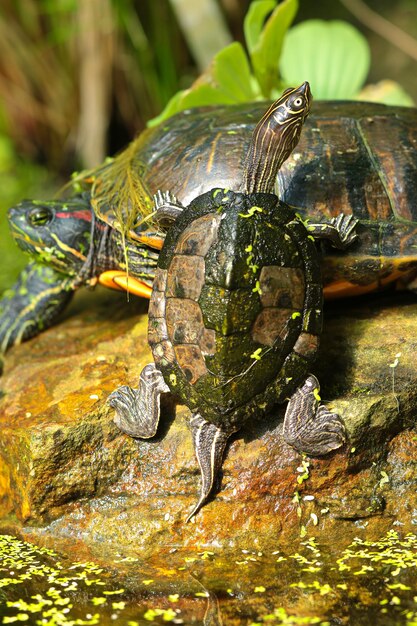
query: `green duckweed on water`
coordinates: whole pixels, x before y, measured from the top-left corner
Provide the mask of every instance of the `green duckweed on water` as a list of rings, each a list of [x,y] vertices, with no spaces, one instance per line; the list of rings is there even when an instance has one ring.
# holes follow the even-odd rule
[[[391,530],[377,542],[358,538],[337,555],[334,548],[322,546],[312,537],[301,539],[297,550],[291,553],[278,549],[268,553],[248,549],[236,552],[190,551],[175,550],[161,557],[161,563],[141,563],[139,558],[121,555],[105,567],[93,562],[74,562],[49,549],[31,544],[10,535],[0,535],[0,623],[54,626],[87,626],[112,624],[131,626],[150,624],[188,624],[261,626],[265,624],[296,626],[301,624],[327,626],[338,624],[367,624],[372,620],[380,626],[417,626],[416,568],[417,564],[417,535],[410,533],[402,535],[396,530]]]

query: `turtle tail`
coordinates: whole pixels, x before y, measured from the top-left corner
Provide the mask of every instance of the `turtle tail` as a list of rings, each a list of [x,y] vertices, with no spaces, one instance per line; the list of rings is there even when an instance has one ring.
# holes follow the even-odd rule
[[[201,492],[199,500],[187,517],[187,523],[194,516],[206,501],[212,490],[216,478],[221,468],[225,448],[228,440],[233,431],[231,432],[226,431],[203,419],[198,412],[191,417],[190,423],[195,453],[200,467],[202,480]]]

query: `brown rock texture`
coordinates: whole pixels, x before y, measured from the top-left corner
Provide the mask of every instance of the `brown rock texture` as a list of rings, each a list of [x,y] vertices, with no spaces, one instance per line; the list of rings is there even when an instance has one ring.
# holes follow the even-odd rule
[[[164,415],[156,438],[138,442],[122,434],[113,423],[113,414],[105,398],[122,383],[136,386],[141,368],[152,358],[146,342],[147,304],[136,299],[127,302],[125,295],[101,290],[80,293],[60,324],[8,353],[0,385],[3,395],[0,401],[0,515],[3,527],[21,530],[27,536],[47,536],[105,546],[110,550],[140,550],[150,556],[155,550],[188,546],[221,547],[274,545],[278,538],[298,539],[307,530],[318,537],[346,540],[365,524],[370,535],[385,532],[394,522],[411,529],[417,519],[417,435],[414,428],[417,405],[417,372],[415,356],[417,337],[417,303],[412,295],[392,293],[327,305],[322,348],[314,372],[321,380],[323,400],[343,416],[351,439],[343,449],[324,459],[304,458],[281,440],[283,406],[267,418],[246,425],[229,443],[218,492],[189,525],[183,522],[198,496],[200,476],[187,423],[188,409],[179,406],[175,417]]]

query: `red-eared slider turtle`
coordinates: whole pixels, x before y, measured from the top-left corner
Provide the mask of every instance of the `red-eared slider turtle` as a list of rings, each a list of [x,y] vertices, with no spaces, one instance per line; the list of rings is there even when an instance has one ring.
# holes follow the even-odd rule
[[[109,214],[107,220],[101,219],[91,207],[91,200],[87,192],[65,201],[48,202],[24,201],[9,210],[9,220],[13,234],[20,247],[34,258],[22,272],[14,286],[8,291],[0,302],[0,353],[6,351],[11,346],[35,335],[52,324],[71,298],[74,290],[82,286],[93,286],[98,282],[116,289],[127,290],[137,295],[149,298],[160,247],[163,243],[163,235],[141,225],[124,232],[114,217]]]
[[[324,297],[341,297],[369,292],[400,278],[404,284],[417,275],[417,108],[361,102],[316,102],[306,122],[300,142],[278,172],[276,190],[279,198],[297,209],[303,218],[315,221],[327,221],[342,212],[361,220],[357,229],[358,239],[345,253],[326,248],[323,264]],[[243,167],[254,127],[262,114],[264,102],[232,107],[208,107],[184,112],[147,131],[138,141],[137,155],[140,161],[147,164],[142,179],[145,188],[151,191],[168,188],[185,206],[198,195],[214,187],[239,188],[242,179]]]
[[[314,238],[329,238],[334,244],[344,247],[354,239],[355,220],[342,215],[330,224],[305,225],[293,209],[269,192],[284,157],[294,148],[310,106],[311,94],[306,83],[299,88],[287,91],[265,114],[255,129],[245,165],[241,192],[217,188],[199,196],[184,209],[171,196],[159,195],[157,210],[157,219],[177,218],[168,233],[158,261],[149,310],[148,337],[155,362],[142,369],[138,390],[123,386],[110,395],[110,403],[116,410],[116,424],[131,436],[148,438],[155,435],[159,419],[161,394],[172,393],[193,412],[190,422],[195,450],[202,474],[201,496],[189,517],[193,515],[207,499],[219,470],[227,439],[249,419],[258,419],[276,403],[290,398],[284,422],[284,437],[293,446],[311,455],[321,455],[337,448],[346,440],[342,420],[320,403],[318,380],[308,373],[317,350],[322,323],[322,289],[319,257]]]
[[[143,133],[118,156],[86,175],[79,176],[70,188],[75,196],[54,202],[26,201],[10,210],[10,224],[17,243],[34,258],[0,304],[0,351],[36,334],[53,323],[77,287],[98,282],[149,296],[157,260],[157,251],[163,244],[163,234],[154,231],[151,222],[141,223],[152,212],[152,196],[159,189],[169,189],[185,206],[197,196],[215,187],[237,189],[241,184],[244,161],[255,125],[265,109],[265,102],[226,107],[208,107],[184,112]],[[326,250],[323,266],[325,295],[338,296],[368,292],[400,277],[408,281],[417,273],[417,109],[356,102],[316,102],[306,124],[300,143],[278,173],[278,196],[288,204],[298,207],[301,215],[316,221],[328,221],[342,211],[359,219],[358,240],[347,252]],[[129,270],[129,281],[126,277],[126,265]]]

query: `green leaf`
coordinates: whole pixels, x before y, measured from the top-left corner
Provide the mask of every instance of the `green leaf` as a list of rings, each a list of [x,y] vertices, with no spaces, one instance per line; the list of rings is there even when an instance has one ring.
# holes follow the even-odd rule
[[[215,104],[225,104],[234,103],[233,99],[228,97],[216,86],[207,83],[203,83],[185,92],[181,101],[181,111],[190,108]]]
[[[258,43],[260,35],[264,25],[266,17],[275,9],[278,0],[254,0],[250,5],[244,20],[244,32],[247,48],[250,55]]]
[[[388,80],[383,80],[375,84],[366,85],[355,97],[355,99],[366,101],[377,102],[389,105],[404,106],[416,106],[411,96],[405,91],[401,85],[394,81]]]
[[[248,59],[242,45],[238,42],[234,42],[216,54],[213,63],[213,74],[214,80],[219,90],[228,98],[230,102],[245,102],[253,100],[258,94],[254,87],[249,64]]]
[[[264,27],[259,35],[258,40],[251,50],[250,55],[254,72],[262,91],[262,95],[267,98],[269,97],[273,88],[278,86],[279,75],[278,71],[279,67],[279,61],[284,40],[285,35],[293,20],[298,8],[298,0],[284,0],[278,4],[266,22]],[[252,29],[251,42],[252,44],[257,30]]]
[[[231,104],[255,100],[259,93],[255,80],[251,74],[248,59],[242,46],[239,42],[234,42],[216,54],[207,72],[190,88],[177,93],[168,103],[160,115],[148,122],[148,126],[153,126],[183,110],[194,107],[218,104]]]
[[[157,125],[164,120],[172,116],[181,110],[181,101],[184,95],[188,90],[181,90],[174,95],[170,99],[160,114],[147,122],[147,127],[152,127]]]
[[[209,105],[222,104],[233,102],[229,99],[216,87],[207,83],[202,83],[194,86],[189,89],[183,90],[174,95],[164,109],[158,116],[148,121],[147,126],[152,127],[158,124],[179,112],[190,108]]]
[[[319,99],[348,99],[354,97],[364,83],[369,70],[370,60],[370,51],[366,40],[356,28],[342,21],[335,21],[309,20],[294,27],[288,32],[284,43],[280,67],[282,78],[286,84],[291,86],[299,84],[306,80],[310,82],[313,95]]]

